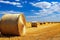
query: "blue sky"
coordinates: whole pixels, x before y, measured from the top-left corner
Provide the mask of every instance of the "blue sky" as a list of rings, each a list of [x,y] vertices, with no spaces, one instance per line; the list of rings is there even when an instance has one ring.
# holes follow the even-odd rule
[[[60,22],[60,0],[0,0],[0,18],[1,18],[3,14],[7,13],[7,14],[11,13],[12,14],[16,14],[23,13],[25,16],[27,21],[31,22],[32,21],[47,22],[45,21],[54,22]]]

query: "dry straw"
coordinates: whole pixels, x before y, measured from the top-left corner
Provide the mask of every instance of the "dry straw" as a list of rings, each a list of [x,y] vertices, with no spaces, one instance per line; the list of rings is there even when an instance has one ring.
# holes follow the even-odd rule
[[[0,27],[1,33],[6,34],[19,35],[21,35],[25,33],[25,31],[22,31],[26,28],[25,27],[26,22],[23,14],[5,14],[4,16],[3,14],[0,24],[1,26]]]

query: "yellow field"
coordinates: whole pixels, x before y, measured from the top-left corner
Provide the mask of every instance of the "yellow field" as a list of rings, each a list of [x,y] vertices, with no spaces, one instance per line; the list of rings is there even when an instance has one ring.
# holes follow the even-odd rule
[[[60,23],[56,23],[52,24],[40,25],[39,27],[27,28],[26,27],[26,31],[25,35],[21,36],[12,36],[8,37],[2,36],[1,35],[0,40],[60,40]]]

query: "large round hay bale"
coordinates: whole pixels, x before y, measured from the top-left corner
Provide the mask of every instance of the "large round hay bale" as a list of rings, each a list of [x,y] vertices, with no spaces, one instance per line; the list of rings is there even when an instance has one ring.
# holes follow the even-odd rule
[[[1,26],[1,18],[0,20],[0,28]],[[0,29],[0,31],[1,31],[1,30]]]
[[[25,32],[23,30],[25,27],[26,22],[23,14],[6,14],[2,16],[1,23],[1,28],[0,26],[1,33],[6,34],[19,35],[21,35]]]

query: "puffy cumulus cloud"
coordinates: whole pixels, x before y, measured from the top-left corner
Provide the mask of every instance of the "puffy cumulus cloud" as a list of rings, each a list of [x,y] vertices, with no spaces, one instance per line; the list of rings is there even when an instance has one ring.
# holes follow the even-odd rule
[[[51,7],[51,3],[47,2],[40,2],[36,3],[29,3],[36,7],[43,8],[50,8]]]
[[[5,1],[1,0],[0,3],[2,3],[14,5],[17,7],[20,6],[18,7],[22,7],[21,3],[17,2],[15,2]]]
[[[51,2],[52,4],[56,4],[60,2]]]
[[[46,2],[36,2],[38,3],[33,4],[35,3],[31,3],[33,6],[38,7],[43,9],[38,11],[40,12],[34,13],[41,16],[45,16],[49,14],[56,13],[54,12],[60,13],[60,3],[58,2],[50,2],[52,3]]]
[[[37,12],[32,11],[34,12],[35,16],[27,16],[27,19],[28,17],[30,21],[34,21],[32,20],[37,21],[43,21],[41,22],[45,21],[55,21],[59,22],[60,20],[60,3],[58,2],[49,2],[51,3],[47,2],[39,2],[35,3],[30,3],[31,5],[39,8],[43,8]],[[49,20],[47,20],[47,19],[48,19]]]

